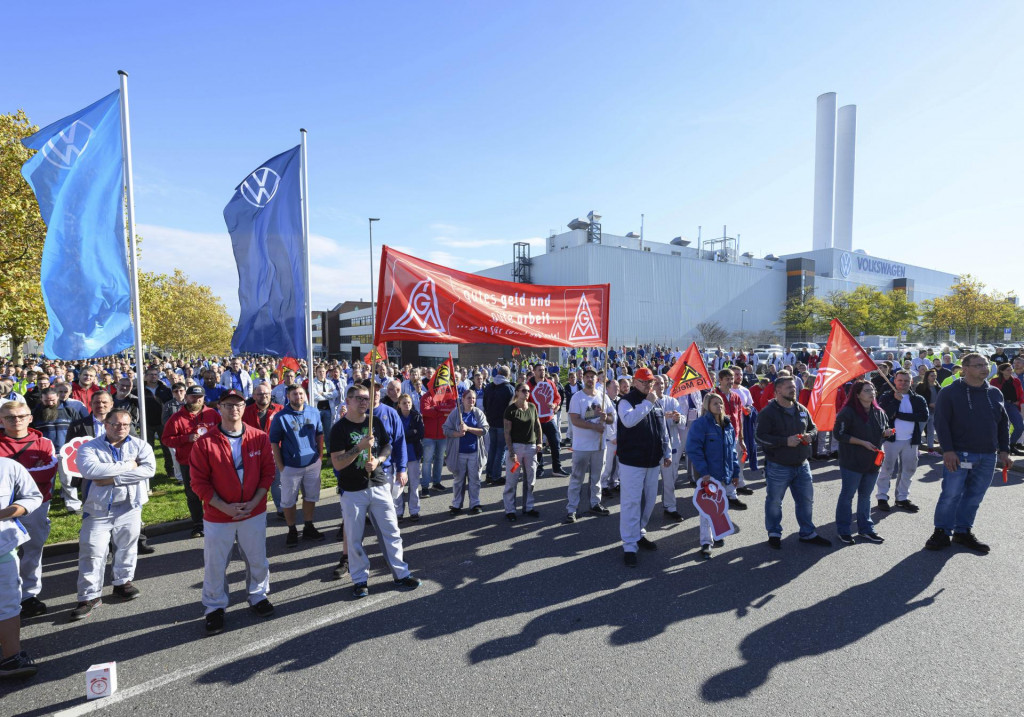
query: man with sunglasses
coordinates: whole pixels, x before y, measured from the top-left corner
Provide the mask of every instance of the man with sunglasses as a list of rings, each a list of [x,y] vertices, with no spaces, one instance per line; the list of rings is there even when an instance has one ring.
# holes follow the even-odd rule
[[[347,413],[332,426],[331,444],[332,448],[331,459],[341,494],[341,502],[350,574],[353,582],[353,594],[357,599],[368,596],[369,559],[362,545],[367,516],[372,516],[396,584],[413,590],[420,585],[419,579],[412,577],[407,564],[403,561],[403,547],[390,484],[383,468],[384,461],[391,455],[390,437],[383,422],[371,413],[369,389],[358,383],[348,388],[346,395]],[[369,431],[371,419],[373,423],[373,435]]]
[[[943,472],[940,496],[935,511],[935,530],[924,546],[931,550],[942,550],[954,542],[981,554],[987,554],[991,548],[974,537],[972,530],[978,509],[992,480],[997,461],[1002,468],[1009,468],[1009,424],[1001,391],[987,382],[991,364],[980,354],[969,353],[962,358],[963,375],[940,392],[936,401],[934,425],[943,454]]]
[[[620,534],[623,544],[625,566],[632,567],[637,565],[637,549],[656,550],[656,544],[647,538],[645,528],[652,514],[658,491],[658,482],[662,467],[671,466],[671,448],[663,409],[657,404],[657,396],[652,390],[654,375],[649,368],[641,367],[634,374],[631,388],[618,404],[617,439],[617,456],[620,463],[621,496],[620,501]]]

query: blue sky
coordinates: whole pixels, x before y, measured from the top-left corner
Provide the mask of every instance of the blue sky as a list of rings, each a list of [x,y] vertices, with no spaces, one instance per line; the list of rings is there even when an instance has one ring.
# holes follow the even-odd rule
[[[44,16],[27,3],[5,10],[5,54],[0,80],[1,112],[22,108],[41,126],[81,108],[117,87],[116,69],[129,70],[138,222],[144,238],[142,268],[161,272],[178,267],[217,290],[232,313],[237,313],[237,277],[221,213],[235,185],[264,160],[298,143],[298,127],[308,128],[314,296],[316,308],[369,295],[366,217],[379,217],[374,239],[468,271],[512,260],[512,241],[539,240],[592,209],[602,214],[605,232],[637,231],[644,212],[646,238],[658,241],[722,230],[742,234],[742,249],[760,254],[797,252],[811,247],[815,96],[836,91],[839,104],[858,105],[854,246],[877,256],[977,276],[992,288],[1024,294],[1019,248],[1024,209],[1022,118],[1024,114],[1024,3],[1016,2],[516,2],[307,2],[293,7],[255,0],[247,3],[178,3],[156,9],[151,3],[52,3]]]

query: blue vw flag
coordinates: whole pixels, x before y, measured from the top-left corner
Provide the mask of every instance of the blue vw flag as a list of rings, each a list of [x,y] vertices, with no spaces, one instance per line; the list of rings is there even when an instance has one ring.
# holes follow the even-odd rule
[[[231,239],[239,276],[240,317],[231,342],[233,354],[258,353],[279,356],[302,357],[306,352],[306,329],[304,268],[305,264],[300,197],[300,147],[296,146],[264,163],[241,182],[224,210],[224,217]]]
[[[122,147],[118,90],[86,108],[51,124],[22,141],[25,146],[38,152],[23,165],[22,174],[34,191],[47,231],[41,262],[41,288],[49,322],[43,350],[47,357],[62,359],[88,359],[118,353],[133,344],[129,279],[124,222],[124,188]]]

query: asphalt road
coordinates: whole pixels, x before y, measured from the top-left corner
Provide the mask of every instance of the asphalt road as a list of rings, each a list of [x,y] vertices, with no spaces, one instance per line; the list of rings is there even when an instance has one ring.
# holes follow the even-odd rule
[[[919,467],[910,496],[923,507],[919,514],[874,513],[885,544],[826,548],[798,544],[791,500],[784,502],[786,536],[780,553],[766,547],[763,523],[764,484],[754,475],[749,510],[732,514],[740,530],[707,562],[700,560],[691,488],[680,487],[685,523],[663,525],[660,501],[650,528],[659,550],[641,554],[638,569],[623,567],[618,539],[618,501],[608,502],[613,514],[563,525],[566,478],[542,478],[537,486],[541,518],[508,524],[502,516],[499,487],[484,488],[484,514],[448,517],[450,493],[425,500],[423,521],[403,528],[407,560],[424,585],[413,593],[396,589],[375,546],[369,599],[353,600],[349,580],[330,581],[341,545],[332,541],[285,552],[283,524],[272,518],[269,542],[276,617],[262,621],[244,607],[241,562],[232,562],[233,600],[223,635],[205,638],[200,601],[202,543],[176,534],[155,539],[157,554],[140,559],[136,580],[144,595],[131,603],[108,602],[79,624],[66,622],[75,601],[76,556],[56,556],[46,562],[43,597],[52,610],[22,627],[24,644],[40,664],[40,674],[29,682],[1,684],[0,715],[107,713],[160,715],[595,714],[828,715],[832,714],[967,715],[1020,715],[1024,701],[1021,671],[1022,622],[1021,475],[1013,474],[1005,486],[998,475],[980,511],[976,534],[994,547],[986,557],[956,547],[939,553],[924,551],[942,473],[934,457]],[[815,519],[823,535],[832,538],[839,481],[834,462],[815,464]],[[84,673],[92,663],[118,662],[119,692],[112,698],[86,703]],[[337,498],[317,510],[321,527],[338,526]]]

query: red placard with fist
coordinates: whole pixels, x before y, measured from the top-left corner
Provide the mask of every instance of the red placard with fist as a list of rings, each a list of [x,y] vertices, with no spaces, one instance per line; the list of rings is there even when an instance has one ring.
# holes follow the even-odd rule
[[[693,503],[701,516],[708,518],[711,524],[711,531],[714,540],[718,540],[735,532],[735,528],[729,515],[728,504],[724,487],[718,480],[710,477],[705,477],[698,480],[698,485],[693,497]]]

